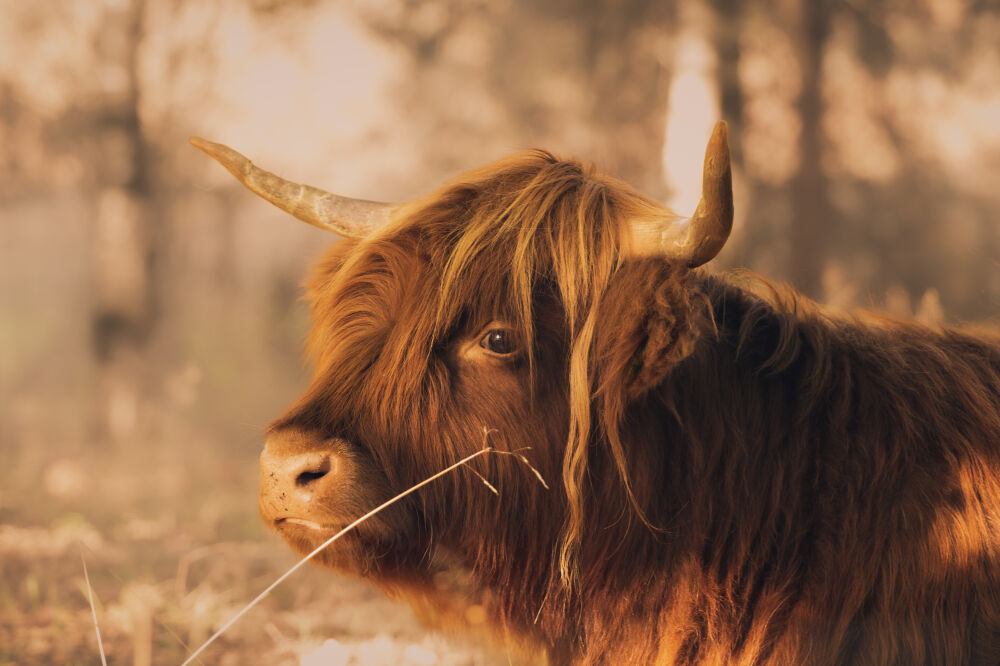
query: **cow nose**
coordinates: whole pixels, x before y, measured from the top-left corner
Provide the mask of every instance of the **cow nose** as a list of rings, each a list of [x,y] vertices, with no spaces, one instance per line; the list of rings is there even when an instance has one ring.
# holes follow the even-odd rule
[[[292,464],[298,465],[292,470],[291,475],[294,476],[294,486],[301,488],[306,487],[324,477],[331,471],[331,463],[329,455],[324,455],[318,458],[309,456]]]
[[[277,447],[266,445],[260,457],[261,481],[261,490],[263,496],[279,500],[291,512],[296,506],[302,510],[315,498],[328,492],[337,472],[337,458],[327,451],[315,451],[290,453],[282,451]]]

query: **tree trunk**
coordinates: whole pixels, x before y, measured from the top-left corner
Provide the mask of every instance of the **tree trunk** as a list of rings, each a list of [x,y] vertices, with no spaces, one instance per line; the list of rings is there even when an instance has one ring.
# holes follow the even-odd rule
[[[727,247],[724,261],[730,265],[750,265],[750,248],[756,247],[762,237],[766,235],[767,226],[761,218],[758,199],[759,185],[752,174],[744,168],[742,145],[745,133],[744,112],[744,96],[739,70],[741,50],[740,46],[741,29],[745,21],[744,4],[738,0],[711,0],[714,13],[711,32],[711,42],[716,54],[715,82],[718,90],[721,119],[729,124],[729,140],[734,177],[738,176],[742,186],[737,204],[743,226],[738,235],[739,240],[731,239]]]
[[[712,4],[715,12],[715,17],[712,33],[712,43],[717,55],[716,75],[722,119],[729,124],[731,158],[734,170],[743,171],[741,140],[743,133],[743,97],[739,75],[740,39],[740,28],[743,23],[742,4],[739,0],[713,0]]]
[[[800,0],[799,59],[801,69],[801,89],[798,103],[801,122],[801,133],[799,139],[799,172],[792,182],[792,202],[790,276],[794,285],[809,296],[820,297],[821,280],[827,257],[826,253],[832,238],[834,219],[827,192],[827,182],[822,166],[823,136],[822,120],[824,107],[822,97],[822,77],[823,59],[832,13],[828,0]]]
[[[94,241],[95,257],[95,296],[92,315],[93,343],[98,366],[97,415],[98,436],[105,441],[120,442],[133,438],[139,424],[144,369],[142,351],[152,327],[154,298],[153,261],[153,218],[148,174],[149,154],[140,127],[137,55],[141,40],[145,6],[142,0],[118,6],[112,5],[106,10],[103,30],[98,37],[101,73],[111,84],[96,116],[97,160],[97,198]]]
[[[662,166],[662,156],[671,74],[667,53],[655,53],[656,43],[669,40],[655,39],[645,31],[655,28],[665,32],[676,23],[676,3],[641,0],[631,0],[623,3],[587,3],[579,12],[585,16],[588,37],[585,49],[586,67],[584,83],[589,89],[592,102],[589,126],[595,130],[595,155],[613,157],[611,166],[616,174],[648,195],[661,199],[667,194]]]

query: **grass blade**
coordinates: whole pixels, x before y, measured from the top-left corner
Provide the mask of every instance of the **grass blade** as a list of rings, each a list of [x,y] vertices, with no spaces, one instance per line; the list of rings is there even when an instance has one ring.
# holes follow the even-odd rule
[[[89,575],[82,547],[80,551],[81,560],[85,576],[85,580],[88,592],[91,611],[99,650],[101,658],[102,666],[107,666],[107,662],[100,631],[97,617],[93,591],[89,579]]]
[[[227,622],[184,661],[181,666],[186,666],[190,663],[240,618],[253,607],[267,596],[272,590],[313,557],[354,528],[389,506],[426,485],[478,457],[484,454],[495,451],[490,447],[485,447],[446,468],[395,496],[351,523],[339,532],[330,538],[294,565],[270,585]]]

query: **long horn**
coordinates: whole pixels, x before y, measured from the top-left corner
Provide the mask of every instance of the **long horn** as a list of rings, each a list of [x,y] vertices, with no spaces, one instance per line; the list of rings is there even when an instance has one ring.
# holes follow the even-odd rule
[[[692,217],[679,219],[673,217],[652,221],[646,220],[634,222],[632,230],[634,252],[644,255],[663,254],[683,261],[690,267],[700,266],[715,257],[724,245],[731,231],[733,218],[733,197],[727,125],[723,120],[715,125],[707,146],[704,163],[702,197]]]
[[[311,186],[294,183],[256,166],[243,155],[225,145],[208,141],[199,137],[191,137],[190,143],[210,156],[232,173],[243,185],[266,200],[297,218],[312,225],[345,237],[359,239],[366,237],[386,223],[397,206],[392,204],[342,197]]]

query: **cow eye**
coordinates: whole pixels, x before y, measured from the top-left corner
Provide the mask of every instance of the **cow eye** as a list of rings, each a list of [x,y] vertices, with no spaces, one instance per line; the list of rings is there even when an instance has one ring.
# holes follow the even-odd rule
[[[508,329],[498,328],[488,330],[479,342],[479,346],[497,355],[509,355],[517,351],[517,341],[514,332]]]

